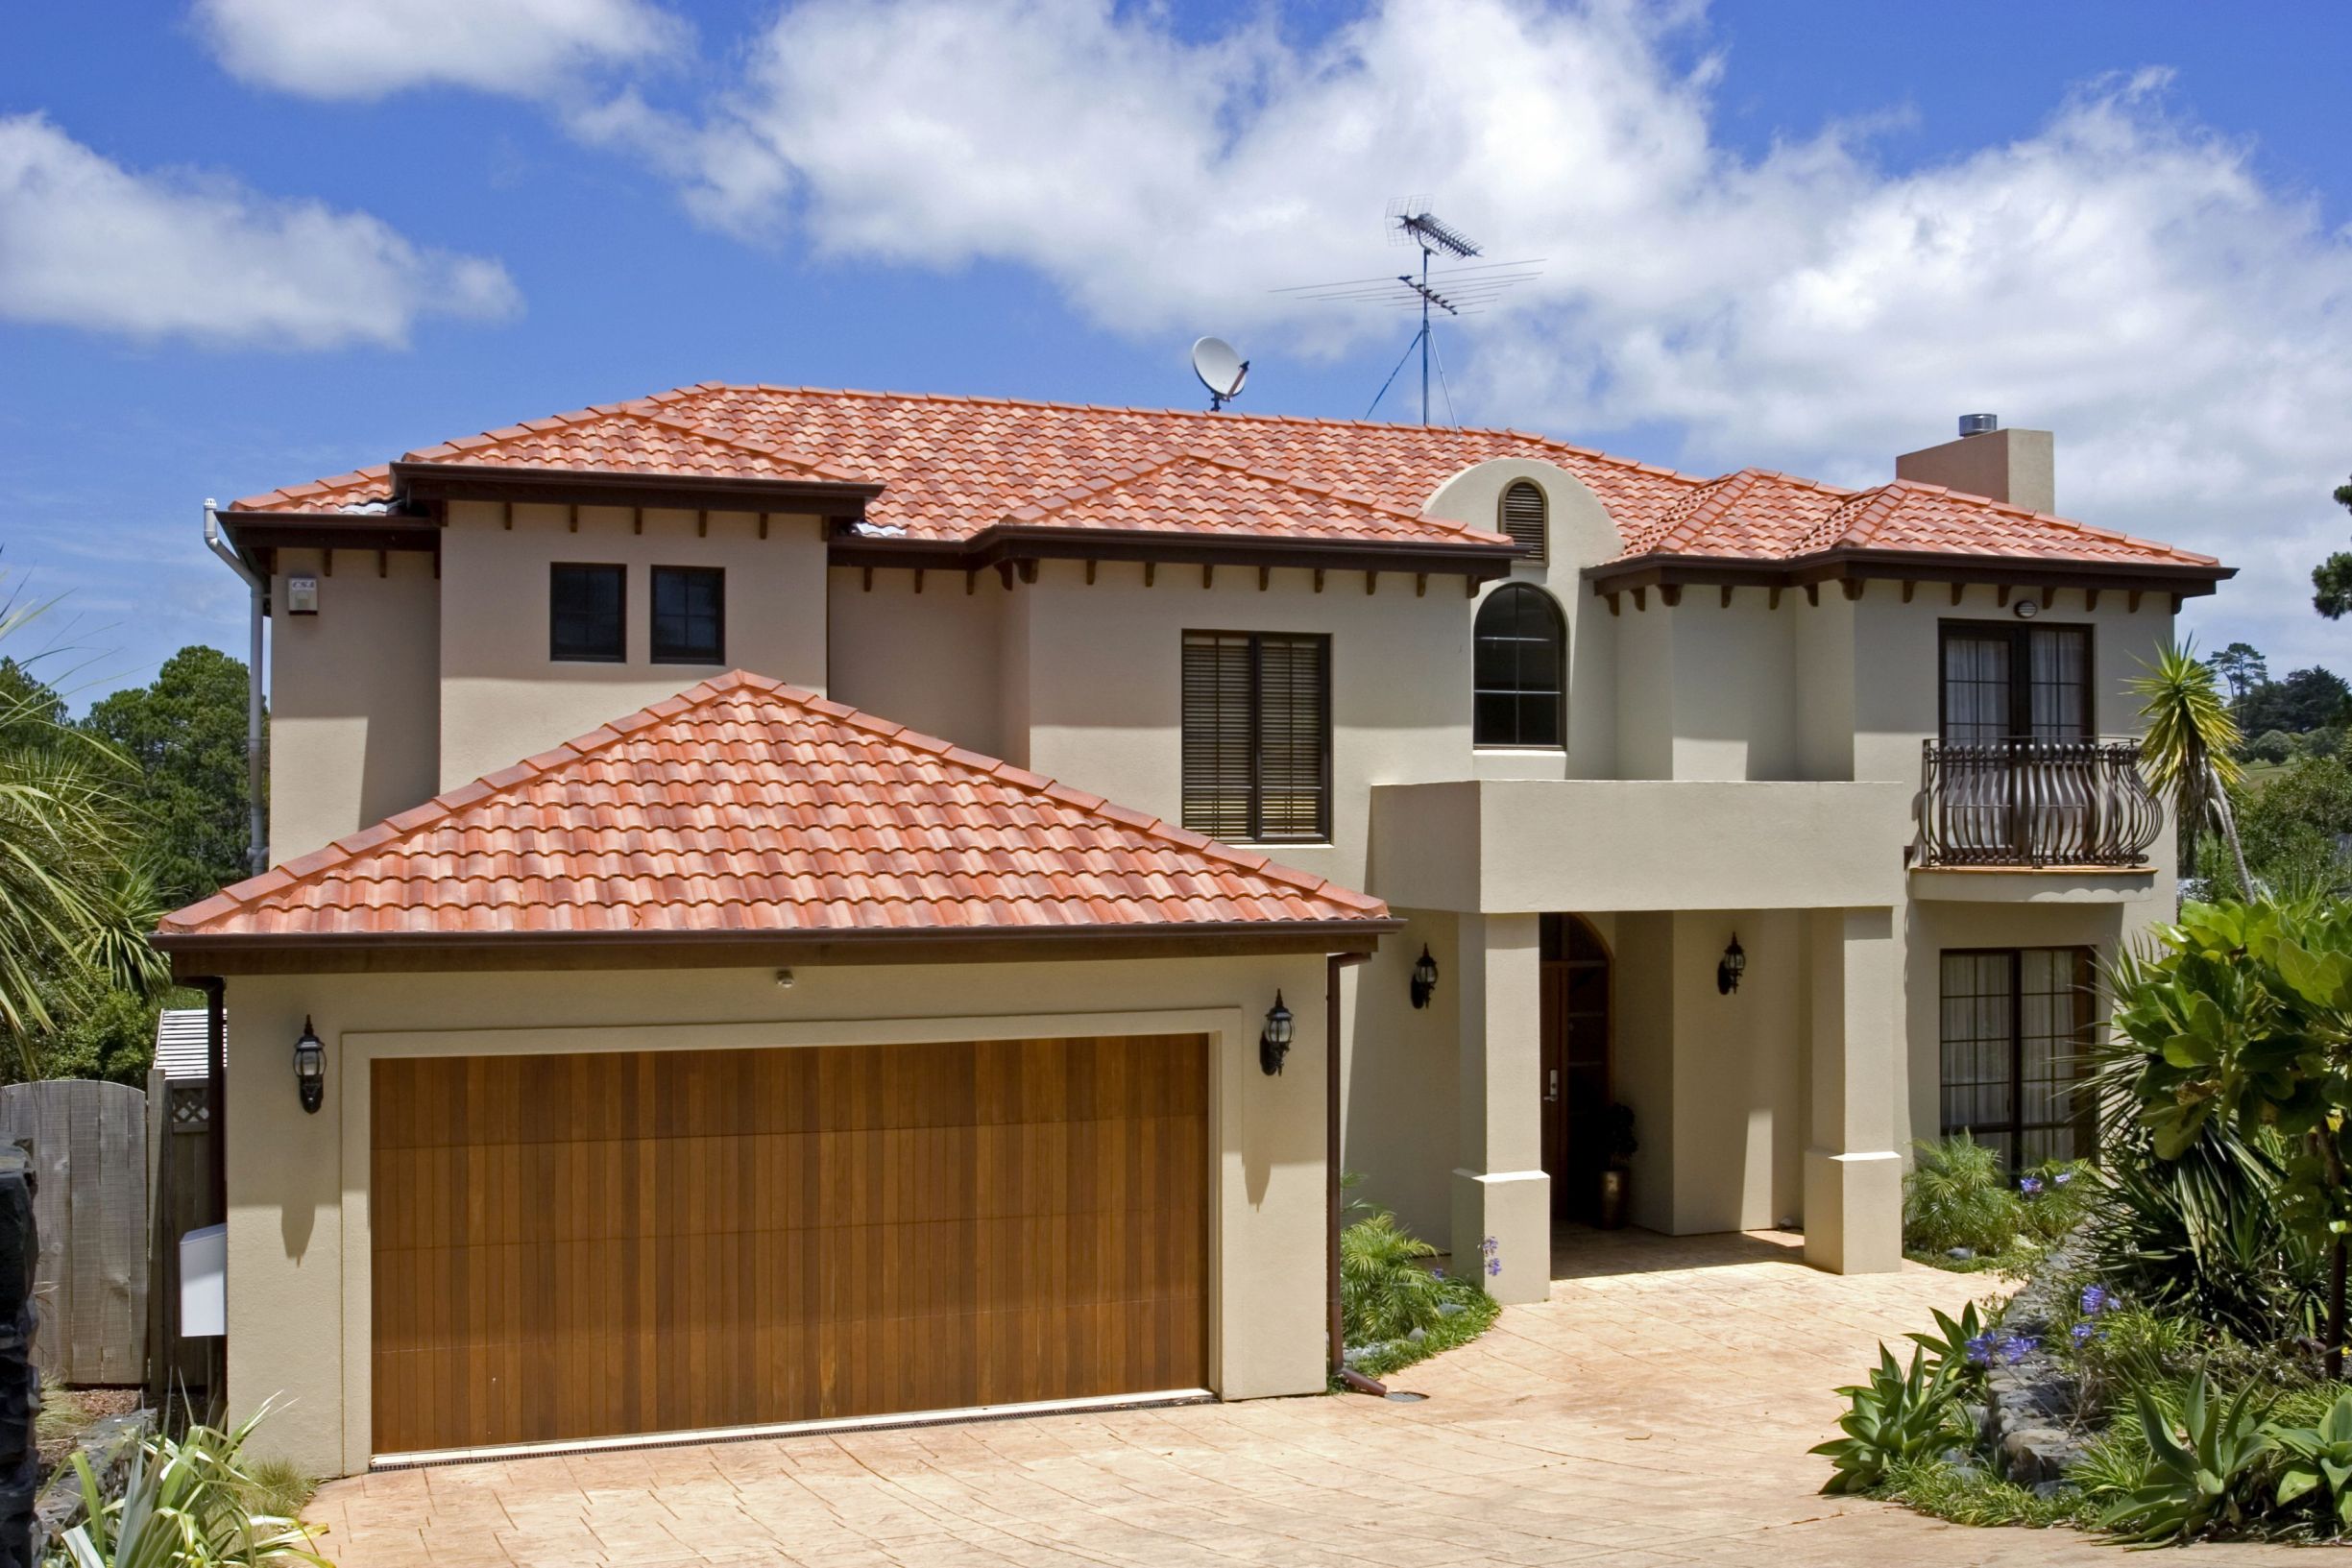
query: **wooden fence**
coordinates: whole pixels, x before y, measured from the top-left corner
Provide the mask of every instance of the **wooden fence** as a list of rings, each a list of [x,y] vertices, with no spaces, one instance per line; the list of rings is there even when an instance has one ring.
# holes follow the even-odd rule
[[[34,1352],[43,1375],[68,1384],[135,1386],[145,1381],[148,1331],[150,1246],[147,1096],[133,1087],[102,1081],[59,1079],[0,1087],[0,1142],[29,1146],[38,1185],[34,1206],[41,1242],[35,1289],[40,1322]]]
[[[222,1339],[187,1339],[180,1337],[179,1238],[199,1227],[217,1222],[211,1181],[211,1131],[206,1082],[170,1077],[160,1069],[150,1073],[147,1101],[147,1145],[150,1189],[154,1207],[152,1282],[146,1320],[150,1350],[148,1376],[149,1399],[159,1409],[200,1419],[217,1419],[220,1411],[208,1396],[220,1392]]]

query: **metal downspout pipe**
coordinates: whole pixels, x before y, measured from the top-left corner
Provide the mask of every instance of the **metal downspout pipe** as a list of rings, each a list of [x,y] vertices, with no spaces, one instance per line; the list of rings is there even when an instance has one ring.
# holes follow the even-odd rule
[[[234,571],[249,589],[249,683],[246,745],[249,797],[249,872],[256,876],[267,868],[263,696],[264,624],[266,615],[268,586],[222,534],[213,498],[207,497],[204,504],[204,531],[206,546]]]

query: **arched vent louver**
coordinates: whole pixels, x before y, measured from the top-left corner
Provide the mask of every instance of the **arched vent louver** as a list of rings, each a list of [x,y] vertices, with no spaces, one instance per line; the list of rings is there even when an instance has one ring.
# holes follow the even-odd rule
[[[1548,504],[1543,491],[1533,481],[1521,479],[1507,486],[1500,503],[1501,530],[1529,552],[1534,559],[1540,561],[1546,557]]]

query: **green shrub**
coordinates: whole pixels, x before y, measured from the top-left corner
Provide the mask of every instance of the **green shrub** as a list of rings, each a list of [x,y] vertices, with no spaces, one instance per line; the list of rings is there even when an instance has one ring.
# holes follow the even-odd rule
[[[1914,1348],[1907,1368],[1899,1366],[1890,1351],[1880,1345],[1880,1363],[1864,1384],[1838,1388],[1851,1407],[1837,1424],[1847,1435],[1816,1446],[1807,1452],[1831,1459],[1834,1472],[1821,1489],[1827,1495],[1866,1491],[1881,1486],[1898,1464],[1939,1458],[1947,1448],[1967,1443],[1967,1432],[1960,1409],[1958,1373],[1949,1358],[1929,1365],[1925,1351]]]
[[[261,1487],[241,1452],[261,1415],[231,1431],[195,1425],[179,1440],[163,1435],[151,1435],[132,1457],[121,1496],[105,1497],[85,1455],[73,1458],[87,1517],[65,1533],[62,1543],[74,1568],[259,1568],[263,1565],[302,1563],[331,1568],[327,1560],[311,1550],[311,1532],[287,1516],[255,1512],[249,1501]]]
[[[1966,1526],[2048,1528],[2077,1521],[2082,1508],[2082,1497],[2073,1486],[2065,1486],[2047,1496],[1974,1466],[1959,1466],[1940,1459],[1903,1461],[1890,1467],[1879,1494],[1928,1515]]]
[[[1350,1345],[1370,1344],[1403,1338],[1415,1329],[1432,1330],[1442,1319],[1441,1304],[1446,1299],[1443,1281],[1429,1263],[1438,1249],[1405,1230],[1393,1214],[1377,1210],[1347,1225],[1341,1235],[1342,1315],[1345,1337]]]
[[[2215,1397],[2202,1371],[2190,1380],[2176,1421],[2147,1388],[2135,1391],[2135,1411],[2149,1458],[2137,1482],[2099,1515],[2099,1526],[2120,1539],[2149,1544],[2190,1540],[2217,1527],[2237,1528],[2261,1509],[2262,1464],[2274,1443],[2263,1427],[2267,1409],[2255,1403],[2255,1391],[2247,1388],[2226,1403]]]
[[[2089,1162],[2051,1160],[2041,1165],[2019,1179],[2020,1212],[2023,1227],[2043,1243],[2054,1242],[2076,1229],[2095,1203],[2097,1186]]]
[[[1998,1151],[1962,1134],[1916,1145],[1916,1163],[1904,1182],[1904,1246],[1932,1254],[1965,1246],[1983,1257],[2005,1253],[2016,1239],[2022,1220],[2022,1203],[2003,1175]]]

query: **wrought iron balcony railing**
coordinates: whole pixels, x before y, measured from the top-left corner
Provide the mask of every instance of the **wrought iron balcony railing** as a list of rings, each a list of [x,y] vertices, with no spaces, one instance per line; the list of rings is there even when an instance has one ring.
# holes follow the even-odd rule
[[[1923,867],[2143,866],[2166,821],[2141,772],[2139,745],[2133,741],[2011,739],[1977,743],[1925,742],[1914,863]]]

